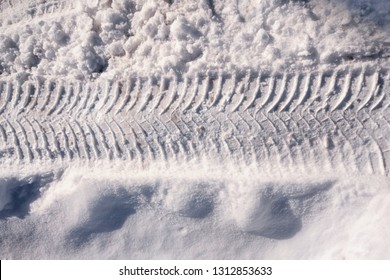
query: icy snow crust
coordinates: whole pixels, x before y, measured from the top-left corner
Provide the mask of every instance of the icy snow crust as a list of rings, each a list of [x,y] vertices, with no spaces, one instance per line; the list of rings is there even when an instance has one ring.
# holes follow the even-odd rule
[[[357,0],[167,1],[93,0],[89,1],[0,1],[0,259],[343,259],[389,259],[390,173],[390,1]]]

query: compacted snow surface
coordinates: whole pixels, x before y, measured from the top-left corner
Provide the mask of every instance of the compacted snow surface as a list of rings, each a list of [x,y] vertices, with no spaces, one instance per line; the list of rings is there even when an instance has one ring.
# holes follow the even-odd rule
[[[61,1],[0,0],[0,259],[356,259],[388,259],[390,255],[390,81],[390,2],[386,0],[211,0],[193,1],[163,0]]]

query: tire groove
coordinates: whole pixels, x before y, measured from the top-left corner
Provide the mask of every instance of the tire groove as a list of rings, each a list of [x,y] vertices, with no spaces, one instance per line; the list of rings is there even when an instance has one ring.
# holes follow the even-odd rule
[[[100,136],[100,140],[103,146],[104,146],[105,152],[106,157],[110,160],[113,160],[113,149],[109,147],[107,139],[104,132],[103,131],[101,127],[97,124],[95,120],[92,120],[93,123],[97,129],[98,132]]]
[[[101,154],[102,154],[100,149],[99,148],[99,143],[95,135],[96,135],[95,131],[92,128],[88,123],[86,123],[86,127],[87,127],[89,131],[89,135],[91,139],[92,145],[94,151],[95,157],[95,159],[101,159]]]
[[[378,86],[377,95],[377,100],[372,100],[372,103],[369,109],[370,113],[381,106],[382,103],[385,98],[384,84],[386,83],[386,79],[382,79],[384,78],[381,76],[379,76]],[[388,79],[387,80],[388,82]]]
[[[83,88],[82,89],[82,84],[78,81],[75,86],[72,86],[72,91],[74,98],[75,96],[73,103],[71,104],[70,105],[67,111],[68,114],[71,114],[73,110],[74,111],[77,106],[81,101],[81,97],[80,96],[82,92]],[[75,90],[76,87],[76,92]]]
[[[235,72],[233,72],[231,79],[230,77],[231,82],[229,83],[226,82],[226,78],[224,84],[227,84],[229,88],[225,90],[224,91],[222,86],[222,90],[227,93],[223,95],[222,109],[221,107],[220,111],[224,112],[226,111],[226,107],[230,104],[231,100],[235,93],[237,84],[237,73]]]
[[[110,123],[105,120],[104,122],[105,122],[112,136],[112,140],[111,140],[113,144],[114,149],[116,153],[116,157],[119,159],[123,159],[123,151],[120,146],[117,140],[118,138],[113,128],[112,127],[111,122],[113,121],[112,119]]]
[[[230,116],[227,116],[227,120],[231,123],[234,129],[230,136],[231,137],[238,143],[239,150],[242,152],[238,155],[237,156],[239,159],[244,158],[245,158],[244,154],[245,154],[243,145],[241,141],[239,140],[235,134],[236,131],[240,131],[239,130],[236,124],[231,118]],[[237,153],[233,153],[229,156],[234,156],[232,155]]]
[[[259,71],[256,80],[256,85],[254,90],[253,91],[253,96],[249,102],[249,104],[242,110],[245,111],[252,107],[253,106],[255,106],[255,102],[259,97],[260,95],[261,79],[262,78],[261,71]]]
[[[140,159],[141,165],[143,160],[142,159],[141,155],[136,154],[138,150],[137,147],[137,143],[136,136],[133,129],[127,121],[123,120],[119,125],[122,133],[123,135],[123,141],[125,141],[125,145],[128,155],[129,159],[134,160],[136,160],[136,156]],[[125,123],[129,127],[127,128],[125,127]]]
[[[152,94],[154,87],[153,85],[154,81],[154,77],[148,77],[147,82],[147,86],[143,87],[142,88],[141,92],[142,102],[140,97],[140,99],[137,99],[141,102],[138,104],[140,104],[139,108],[134,112],[139,113],[145,110],[146,106],[149,104],[152,99],[153,94]]]
[[[82,148],[81,150],[85,156],[81,158],[83,158],[89,160],[93,159],[92,158],[92,153],[91,148],[87,141],[86,137],[85,132],[80,124],[77,120],[73,120],[73,121],[79,132],[80,137],[78,138],[82,144]]]
[[[5,129],[2,127],[4,126],[0,124],[0,134],[2,138],[3,141],[1,142],[5,144],[5,142],[6,144],[8,139]]]
[[[132,100],[131,99],[127,100],[127,103],[129,107],[126,111],[126,113],[129,113],[136,105],[141,94],[140,95],[142,88],[142,79],[139,77],[136,78],[135,86],[128,94],[129,98],[131,98],[131,95],[135,90],[136,92],[134,99]],[[131,102],[128,102],[128,101],[132,101]],[[125,106],[126,108],[126,105]]]
[[[353,104],[358,98],[358,97],[363,89],[366,77],[366,73],[367,69],[365,67],[361,67],[359,75],[356,78],[356,87],[353,88],[353,93],[351,93],[350,98],[348,102],[346,102],[345,106],[341,110],[345,111],[351,108],[353,109]],[[351,86],[352,87],[353,86],[353,82]]]
[[[38,102],[39,104],[39,100],[42,100],[43,103],[41,105],[38,110],[39,110],[44,113],[45,109],[49,103],[51,98],[51,94],[50,94],[53,90],[55,86],[53,81],[50,79],[49,79],[44,82],[43,94],[41,91],[42,99],[39,98],[41,96],[38,96]]]
[[[20,141],[18,137],[15,129],[12,125],[10,121],[7,120],[7,123],[11,130],[13,138],[14,149],[17,151],[19,161],[23,161],[24,159],[24,155],[23,151],[21,147]]]
[[[267,114],[275,110],[276,106],[278,106],[283,100],[286,90],[288,77],[286,73],[284,73],[281,81],[281,85],[279,90],[277,90],[277,86],[276,85],[275,91],[277,91],[278,92],[274,95],[274,99],[272,100],[270,100],[269,106],[265,107],[265,110]]]
[[[60,85],[63,87],[64,95],[64,101],[59,108],[55,108],[54,112],[53,113],[57,110],[56,115],[60,115],[66,108],[68,106],[71,104],[71,100],[74,93],[73,85],[69,82],[64,82]]]
[[[84,88],[83,86],[82,89],[80,93],[81,97],[79,100],[79,104],[78,105],[75,109],[75,113],[76,115],[80,115],[86,110],[88,102],[91,96],[91,91],[93,91],[93,89],[92,82],[87,82]],[[95,92],[97,92],[96,90]],[[84,96],[84,100],[83,98]]]
[[[115,115],[119,114],[124,109],[131,99],[131,93],[136,85],[137,82],[133,81],[135,80],[131,78],[127,78],[126,81],[125,92],[123,100],[122,105],[120,105],[118,109],[115,110]],[[118,105],[119,103],[119,97],[118,99]],[[126,110],[127,113],[130,110]]]
[[[357,110],[357,113],[365,107],[373,97],[376,93],[378,89],[379,75],[378,71],[373,74],[373,81],[369,90],[368,89],[368,93],[364,98]]]
[[[317,78],[317,82],[314,87],[314,89],[310,97],[307,101],[307,103],[302,109],[301,113],[307,112],[309,108],[312,108],[315,101],[319,96],[320,91],[323,83],[324,83],[324,74],[321,70],[316,76]]]
[[[76,134],[74,130],[70,124],[68,120],[65,121],[70,131],[73,138],[73,144],[77,155],[77,159],[81,159],[82,158],[81,155],[80,149],[78,143]]]
[[[350,92],[352,76],[352,72],[348,70],[348,74],[346,76],[346,81],[344,81],[344,86],[339,95],[341,96],[338,98],[336,98],[335,104],[332,106],[331,107],[330,112],[332,112],[340,108],[345,99],[348,98]]]
[[[28,106],[30,103],[32,99],[32,96],[34,96],[34,94],[31,87],[31,83],[28,82],[24,84],[24,86],[25,90],[23,91],[25,96],[22,108],[22,112],[25,112],[27,110]]]
[[[161,75],[160,80],[160,85],[157,96],[155,97],[156,101],[153,106],[152,105],[149,111],[149,114],[153,113],[154,111],[158,111],[158,109],[168,90],[167,87],[168,87],[169,87],[169,83],[165,77]],[[167,85],[167,84],[168,82],[168,86]]]
[[[196,75],[194,79],[195,80],[188,79],[186,80],[191,82],[189,88],[188,87],[189,96],[188,101],[185,105],[184,103],[184,108],[182,108],[182,113],[184,113],[189,110],[190,110],[193,105],[195,102],[196,95],[198,94],[199,82],[200,78],[199,75]],[[184,93],[185,95],[187,94],[185,93]],[[191,88],[192,87],[194,88]]]
[[[16,81],[12,83],[13,89],[12,87],[12,92],[17,93],[13,95],[14,99],[13,104],[11,107],[16,110],[16,114],[19,114],[21,109],[19,107],[21,102],[22,96],[22,92],[21,85],[19,80]]]
[[[206,102],[209,95],[210,86],[210,82],[211,78],[210,77],[210,73],[207,73],[205,79],[203,79],[203,84],[204,82],[203,89],[202,88],[202,83],[198,82],[196,82],[198,85],[197,90],[196,90],[198,95],[200,96],[198,101],[194,100],[194,107],[193,111],[197,113],[199,113],[202,107]],[[200,84],[200,88],[199,86]]]
[[[378,155],[378,163],[380,171],[379,173],[382,175],[389,175],[387,171],[387,169],[388,169],[384,160],[384,156],[382,151],[377,141],[372,137],[370,133],[367,133],[368,137],[372,140],[376,147],[377,152],[374,154]],[[359,115],[358,114],[356,120],[360,123],[362,127],[366,127],[365,126],[362,120],[359,119]],[[378,173],[375,168],[376,173]]]
[[[96,108],[97,108],[97,112],[105,111],[104,108],[107,104],[110,98],[110,92],[113,91],[113,81],[111,80],[107,80],[104,88],[104,92],[101,99],[102,101],[100,106],[98,106],[98,102],[101,100],[97,99],[98,101],[96,101],[96,98],[99,96],[97,92],[95,99],[90,106],[89,110],[91,111]],[[96,86],[95,89],[96,91]]]
[[[168,91],[172,93],[169,96],[169,94],[165,97],[169,100],[163,108],[159,113],[160,116],[166,113],[168,113],[167,112],[174,102],[176,97],[178,96],[177,91],[178,90],[177,87],[178,83],[177,76],[176,78],[175,76],[173,81],[170,81],[170,86],[171,90]]]
[[[60,145],[59,141],[58,140],[56,132],[51,123],[48,123],[49,128],[51,132],[52,137],[53,145],[54,146],[56,151],[56,155],[60,156],[59,160],[64,160],[64,156],[65,157]],[[56,156],[55,159],[58,159],[58,157]]]
[[[299,93],[298,94],[298,98],[295,104],[295,106],[292,106],[293,102],[294,104],[294,99],[291,100],[291,105],[292,108],[288,110],[291,113],[296,111],[298,107],[298,106],[302,106],[303,103],[307,100],[308,96],[308,94],[311,82],[312,82],[312,72],[311,74],[310,72],[305,75],[305,82],[301,82],[303,83],[303,91],[299,90],[299,86],[298,89]]]
[[[212,98],[210,107],[217,107],[217,103],[218,104],[222,97],[222,92],[223,84],[225,79],[224,75],[221,71],[217,73],[217,77],[215,91],[215,96],[212,96]]]
[[[122,152],[116,139],[117,139],[116,135],[109,123],[105,120],[104,121],[112,137],[111,142],[113,143],[112,146],[113,146],[116,153],[116,158],[121,159],[122,159]]]
[[[27,150],[27,152],[28,162],[30,163],[34,160],[34,156],[32,150],[31,145],[27,137],[27,134],[25,129],[21,123],[17,120],[15,121],[19,127],[24,140],[23,143]]]
[[[113,93],[114,91],[113,98],[113,99],[111,103],[108,107],[104,112],[105,114],[109,114],[111,112],[118,101],[119,97],[123,94],[123,85],[121,81],[116,81],[114,87]]]
[[[137,134],[134,129],[132,125],[126,120],[125,121],[126,123],[129,127],[134,139],[134,144],[135,148],[137,151],[139,155],[140,160],[140,164],[143,165],[145,161],[145,155],[144,151],[141,146],[140,141],[139,143]]]
[[[356,150],[351,142],[349,137],[347,137],[346,132],[343,128],[343,126],[338,124],[337,122],[341,119],[343,119],[348,127],[348,123],[342,114],[338,114],[339,119],[335,119],[338,112],[334,112],[336,113],[328,113],[331,115],[326,117],[330,118],[328,119],[333,122],[334,127],[336,127],[343,137],[343,139],[349,148],[351,153],[354,154],[352,158],[356,158],[355,154]],[[348,159],[349,160],[344,160],[344,162],[352,162],[352,164],[349,164],[348,167],[352,167],[353,168],[352,172],[356,172],[358,169],[357,165],[356,167],[356,163],[353,159],[352,161]],[[342,157],[348,156],[348,153],[342,153]]]
[[[69,161],[72,161],[74,159],[73,152],[70,147],[69,142],[69,138],[66,132],[66,130],[64,126],[63,126],[61,130],[62,136],[63,134],[64,141],[64,145],[65,153],[67,156]]]
[[[296,91],[297,92],[300,79],[300,75],[298,74],[294,74],[292,78],[291,78],[293,86],[292,86],[290,91],[290,87],[286,87],[288,88],[285,90],[290,92],[290,94],[286,94],[286,99],[282,101],[285,101],[285,104],[281,104],[280,108],[279,108],[278,112],[281,112],[285,110],[289,110],[287,108],[289,107],[293,100],[296,95]]]
[[[0,115],[1,115],[6,111],[7,105],[11,102],[12,98],[12,88],[11,81],[8,80],[6,83],[6,89],[4,90],[6,95],[5,100],[1,103],[3,103],[3,105],[0,109]]]
[[[48,116],[52,115],[58,108],[58,107],[61,103],[61,100],[63,100],[63,97],[66,93],[63,84],[63,82],[61,81],[56,91],[57,95],[57,97],[53,105],[49,110],[47,113]]]
[[[153,133],[154,140],[155,140],[158,146],[163,160],[166,161],[167,161],[168,157],[167,156],[167,152],[164,143],[163,144],[160,140],[160,134],[159,132],[151,122],[147,120],[145,120],[151,127],[155,133]]]
[[[122,159],[126,160],[128,154],[129,158],[127,159],[132,160],[133,158],[133,154],[132,156],[131,150],[127,144],[128,141],[123,130],[121,125],[114,119],[112,119],[112,122],[116,125],[114,126],[118,129],[115,130],[119,132],[115,134],[118,135],[120,135],[119,139],[117,138],[119,137],[115,138],[122,141],[121,142],[121,144],[118,140],[118,147],[119,146],[121,151],[121,155]],[[113,128],[112,128],[113,130],[115,129]]]
[[[330,98],[332,95],[336,90],[337,80],[338,75],[339,77],[341,70],[339,69],[335,69],[337,70],[332,73],[331,74],[329,80],[326,87],[325,92],[321,95],[320,96],[320,100],[316,110],[315,111],[315,115],[316,115],[321,111],[328,111],[327,108],[329,106],[329,102]]]
[[[275,82],[276,80],[275,73],[272,73],[269,78],[269,85],[268,83],[269,88],[268,88],[267,92],[262,91],[263,93],[260,99],[261,99],[259,103],[260,103],[259,110],[262,108],[265,108],[268,103],[271,102],[272,102],[272,98],[275,87]]]
[[[235,87],[236,91],[235,92],[236,100],[238,100],[238,102],[234,105],[233,103],[230,110],[227,110],[231,113],[236,112],[244,102],[246,100],[246,96],[244,93],[248,91],[250,80],[251,72],[248,70],[246,73],[244,78],[237,91],[237,86]]]
[[[105,91],[108,91],[107,87],[109,83],[109,81],[105,81],[105,86],[103,90],[102,87],[102,83],[90,83],[87,89],[90,93],[86,99],[85,104],[82,108],[83,110],[84,111],[79,113],[90,114],[88,113],[93,114],[95,109],[97,108],[100,101],[103,100],[103,96]],[[98,110],[96,111],[101,111],[101,106]]]
[[[139,131],[143,136],[144,137],[139,137],[139,133],[136,133],[138,139],[141,140],[141,139],[144,141],[141,141],[145,144],[145,148],[149,151],[148,155],[150,156],[151,160],[155,160],[157,159],[156,152],[150,143],[148,138],[148,134],[142,125],[134,119],[133,122],[134,123],[136,124],[136,127],[138,127]],[[133,127],[133,128],[135,132],[135,127]],[[142,150],[145,151],[145,149]],[[141,142],[140,140],[139,142]]]

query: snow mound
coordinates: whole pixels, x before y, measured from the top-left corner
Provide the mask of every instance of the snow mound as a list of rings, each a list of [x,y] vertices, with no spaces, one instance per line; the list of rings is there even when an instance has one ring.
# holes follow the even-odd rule
[[[376,1],[368,0],[314,0],[306,1],[294,0],[238,1],[233,0],[171,1],[153,0],[147,1],[125,0],[101,1],[62,1],[54,0],[37,2],[19,1],[4,1],[0,6],[0,73],[4,75],[23,72],[41,75],[56,75],[83,79],[105,75],[113,77],[135,72],[142,75],[175,73],[180,74],[191,74],[206,70],[221,69],[228,71],[236,69],[268,69],[280,71],[288,69],[308,69],[359,62],[381,63],[388,66],[390,51],[390,16],[390,7],[387,0]],[[13,3],[10,8],[7,2]]]
[[[285,239],[293,237],[302,227],[302,217],[310,212],[310,206],[315,199],[320,200],[324,199],[327,191],[332,187],[332,182],[318,183],[306,185],[304,184],[294,186],[288,183],[284,185],[279,185],[272,183],[261,183],[255,186],[242,185],[233,189],[239,199],[233,199],[231,210],[231,214],[240,228],[249,233],[274,239]]]
[[[0,213],[0,228],[2,235],[0,246],[0,258],[43,258],[152,259],[171,258],[212,259],[216,258],[237,259],[255,258],[300,259],[330,258],[334,259],[389,258],[387,247],[390,230],[386,221],[389,214],[389,180],[370,177],[352,179],[339,174],[291,174],[285,169],[283,177],[273,178],[260,173],[249,176],[245,173],[210,165],[208,169],[199,169],[196,175],[190,171],[193,166],[174,166],[164,170],[158,169],[139,170],[121,165],[117,167],[82,168],[78,167],[49,173],[42,171],[34,176],[25,172],[14,178],[11,173],[1,180],[1,189],[10,184],[10,178],[17,181],[9,192],[6,204],[2,201],[2,209]],[[32,189],[21,200],[19,188]],[[235,178],[227,176],[231,172],[235,172]]]

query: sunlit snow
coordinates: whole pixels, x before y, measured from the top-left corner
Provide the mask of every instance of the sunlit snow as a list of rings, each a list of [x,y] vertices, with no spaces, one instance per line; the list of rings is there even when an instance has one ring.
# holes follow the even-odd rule
[[[0,259],[386,259],[390,257],[390,141],[390,0],[208,0],[194,1],[134,0],[44,1],[0,1]]]

